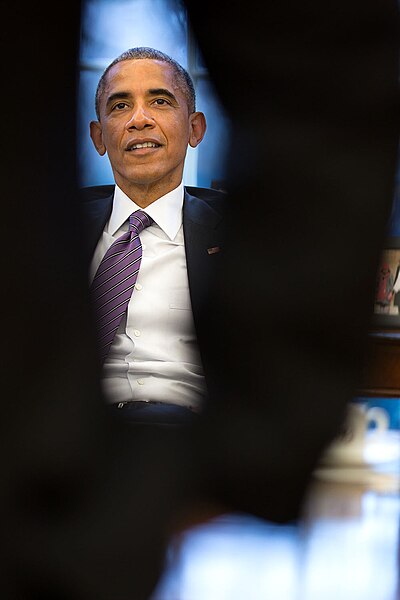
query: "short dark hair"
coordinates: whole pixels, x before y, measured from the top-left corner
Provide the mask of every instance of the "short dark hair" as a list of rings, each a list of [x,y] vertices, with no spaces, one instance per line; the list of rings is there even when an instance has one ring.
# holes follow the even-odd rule
[[[127,50],[114,59],[104,71],[98,83],[95,98],[95,107],[97,118],[100,121],[100,100],[105,88],[106,84],[107,75],[110,69],[116,64],[120,62],[129,60],[148,59],[157,60],[169,64],[173,69],[182,92],[186,98],[190,114],[196,111],[196,98],[194,86],[192,79],[187,71],[175,60],[166,54],[153,48],[147,47],[136,47]]]

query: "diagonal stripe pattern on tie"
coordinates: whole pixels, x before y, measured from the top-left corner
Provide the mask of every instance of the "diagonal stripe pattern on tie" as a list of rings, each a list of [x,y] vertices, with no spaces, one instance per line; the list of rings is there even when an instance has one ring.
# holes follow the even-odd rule
[[[122,318],[127,309],[139,272],[142,256],[142,247],[139,234],[154,221],[143,210],[137,210],[129,217],[129,231],[120,236],[109,248],[101,261],[90,288],[90,294],[94,309],[96,326],[98,333],[99,351],[102,364],[108,353]]]

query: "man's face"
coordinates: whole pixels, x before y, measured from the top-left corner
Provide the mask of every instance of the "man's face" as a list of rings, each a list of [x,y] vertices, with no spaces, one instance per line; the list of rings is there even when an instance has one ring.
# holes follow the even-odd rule
[[[164,62],[148,59],[135,59],[120,62],[113,66],[108,73],[105,88],[100,100],[100,122],[91,122],[91,136],[94,144],[100,155],[108,154],[116,183],[128,195],[144,189],[148,191],[150,197],[154,195],[158,197],[178,186],[182,178],[184,164],[188,143],[194,148],[201,140],[205,132],[205,119],[202,113],[190,114],[185,96],[177,85],[175,76],[171,66]]]

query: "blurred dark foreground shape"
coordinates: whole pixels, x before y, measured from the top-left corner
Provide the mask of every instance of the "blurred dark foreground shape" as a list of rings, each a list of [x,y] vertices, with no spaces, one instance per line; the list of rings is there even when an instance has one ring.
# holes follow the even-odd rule
[[[2,472],[1,513],[2,517],[1,596],[6,600],[147,599],[158,580],[171,528],[196,505],[245,511],[282,523],[297,518],[308,479],[323,447],[332,439],[356,388],[363,363],[377,263],[391,204],[399,133],[398,72],[398,14],[394,1],[345,1],[327,6],[317,2],[266,4],[266,18],[258,18],[258,4],[231,2],[187,2],[189,13],[213,79],[234,125],[230,161],[231,220],[221,273],[205,302],[203,329],[209,343],[202,350],[211,376],[209,405],[199,427],[176,431],[145,428],[132,432],[104,415],[96,368],[83,253],[83,234],[77,198],[76,148],[75,144],[79,3],[73,3],[61,14],[53,5],[20,3],[2,7],[4,68],[2,101],[3,131],[3,319]]]
[[[339,428],[346,404],[353,399],[360,385],[373,304],[375,277],[393,199],[399,135],[399,92],[398,87],[399,17],[396,2],[367,0],[323,4],[313,1],[264,4],[263,18],[259,18],[257,3],[219,2],[187,0],[186,4],[209,71],[234,126],[228,161],[228,189],[231,193],[231,222],[219,280],[214,283],[204,310],[204,324],[210,343],[204,353],[214,374],[205,428],[208,453],[204,462],[207,474],[220,497],[239,508],[267,518],[286,519],[296,513],[303,490],[323,448]]]

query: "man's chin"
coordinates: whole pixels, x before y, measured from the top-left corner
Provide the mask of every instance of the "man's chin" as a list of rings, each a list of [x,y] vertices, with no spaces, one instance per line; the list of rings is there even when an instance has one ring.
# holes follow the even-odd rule
[[[161,196],[175,188],[181,183],[183,173],[179,172],[170,173],[166,174],[162,172],[153,170],[136,170],[133,172],[129,172],[123,177],[118,177],[114,175],[117,185],[122,189],[126,188],[133,190],[135,189],[142,190],[146,189],[151,190],[157,190],[158,195]]]

